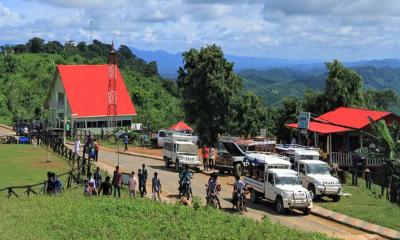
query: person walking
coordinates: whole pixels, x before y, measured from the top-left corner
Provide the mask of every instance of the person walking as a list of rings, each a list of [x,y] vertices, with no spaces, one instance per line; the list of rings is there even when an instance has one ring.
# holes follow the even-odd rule
[[[124,144],[125,146],[124,151],[128,151],[128,148],[129,138],[127,134],[124,136]]]
[[[209,150],[209,167],[210,169],[214,169],[215,165],[214,159],[215,151],[214,147],[212,145]]]
[[[160,202],[161,202],[160,194],[161,188],[161,183],[159,178],[158,177],[158,173],[156,172],[155,171],[154,176],[152,179],[152,197],[154,201],[157,201],[157,197]]]
[[[116,166],[116,170],[114,171],[112,183],[113,183],[114,192],[113,190],[114,196],[115,198],[118,191],[118,197],[121,197],[120,191],[122,180],[122,175],[120,171],[119,170],[119,166]]]
[[[145,164],[142,164],[142,168],[143,180],[144,181],[143,184],[143,191],[144,195],[147,195],[147,191],[146,186],[148,177],[148,173],[146,167],[145,169]]]
[[[366,188],[370,190],[371,190],[372,181],[372,177],[371,172],[367,167],[364,172],[366,184]]]
[[[100,169],[101,168],[97,167],[95,172],[94,174],[94,178],[96,187],[99,187],[101,185],[102,181],[102,176],[100,170]]]
[[[141,169],[138,170],[139,186],[139,191],[142,198],[144,195],[143,187],[144,181],[144,177]]]
[[[100,141],[98,138],[95,144],[95,162],[99,161],[98,160],[99,151],[100,147]]]
[[[137,179],[133,170],[130,175],[129,182],[128,181],[130,196],[131,198],[135,198],[136,200],[136,187],[138,183]]]
[[[209,149],[205,144],[202,150],[203,159],[203,163],[204,169],[206,171],[209,171]]]
[[[77,135],[75,138],[74,147],[74,154],[77,156],[79,156],[80,146],[80,139]]]
[[[108,196],[112,195],[112,186],[110,182],[110,177],[108,176],[106,176],[105,181],[101,183],[101,184],[98,194],[100,197],[100,194],[103,190],[103,196]]]

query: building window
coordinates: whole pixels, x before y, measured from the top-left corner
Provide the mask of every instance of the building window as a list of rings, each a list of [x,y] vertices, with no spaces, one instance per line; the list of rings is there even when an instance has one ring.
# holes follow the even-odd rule
[[[130,127],[131,125],[131,120],[123,120],[122,122],[122,126],[125,127]]]
[[[60,92],[58,92],[57,100],[58,106],[59,107],[64,107],[64,93]]]

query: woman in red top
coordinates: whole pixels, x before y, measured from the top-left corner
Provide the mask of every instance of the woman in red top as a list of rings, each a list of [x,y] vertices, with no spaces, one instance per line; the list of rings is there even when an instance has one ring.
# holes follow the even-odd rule
[[[100,141],[98,138],[95,144],[95,162],[99,161],[98,160],[98,154],[100,147]]]

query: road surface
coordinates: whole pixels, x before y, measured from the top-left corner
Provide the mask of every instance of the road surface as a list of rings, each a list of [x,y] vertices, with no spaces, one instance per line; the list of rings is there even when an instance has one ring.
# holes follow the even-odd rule
[[[375,235],[371,235],[362,231],[319,217],[311,215],[305,216],[299,212],[292,212],[291,214],[281,215],[276,213],[272,204],[263,201],[257,204],[253,204],[249,202],[247,207],[248,211],[244,215],[259,220],[266,216],[270,217],[271,221],[304,231],[311,231],[324,233],[330,236],[345,239],[363,240],[370,239],[383,239]],[[150,180],[156,170],[159,174],[163,188],[163,196],[171,198],[176,198],[178,193],[178,173],[172,168],[167,169],[164,165],[163,161],[153,159],[120,154],[120,161],[119,165],[124,172],[137,171],[144,163],[147,166]],[[231,200],[234,178],[230,176],[220,176],[218,180],[222,187],[220,194],[221,205],[224,211],[231,212],[232,207]],[[205,186],[209,177],[201,173],[194,173],[192,183],[193,195],[200,197],[205,204]],[[111,174],[117,162],[117,153],[110,151],[100,151],[98,165]],[[11,131],[0,126],[0,136],[12,133]]]

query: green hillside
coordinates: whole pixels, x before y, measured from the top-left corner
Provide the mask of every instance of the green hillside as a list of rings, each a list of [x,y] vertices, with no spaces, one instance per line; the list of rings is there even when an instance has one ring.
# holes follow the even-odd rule
[[[19,45],[12,47],[3,47],[2,55],[0,59],[0,122],[11,123],[13,118],[24,119],[34,119],[45,118],[47,114],[43,107],[50,85],[55,73],[57,64],[102,64],[107,63],[107,59],[111,46],[95,40],[92,44],[80,43],[76,46],[59,46],[51,42],[45,43],[38,43],[40,47],[33,48],[31,39],[26,45]],[[147,63],[137,57],[126,47],[121,45],[118,49],[121,70],[130,95],[138,112],[138,116],[134,122],[149,123],[151,128],[166,127],[182,118],[179,99],[174,96],[176,90],[170,85],[174,85],[159,76],[155,62]]]
[[[290,96],[302,98],[306,89],[321,90],[324,88],[325,81],[327,77],[327,73],[326,69],[303,70],[299,70],[287,68],[277,68],[263,71],[253,70],[244,70],[238,73],[243,79],[243,84],[246,89],[254,92],[263,98],[266,103],[275,106],[281,106],[283,97]],[[381,67],[369,66],[356,66],[351,68],[361,75],[364,81],[364,89],[385,90],[392,89],[396,94],[400,94],[400,68]]]

